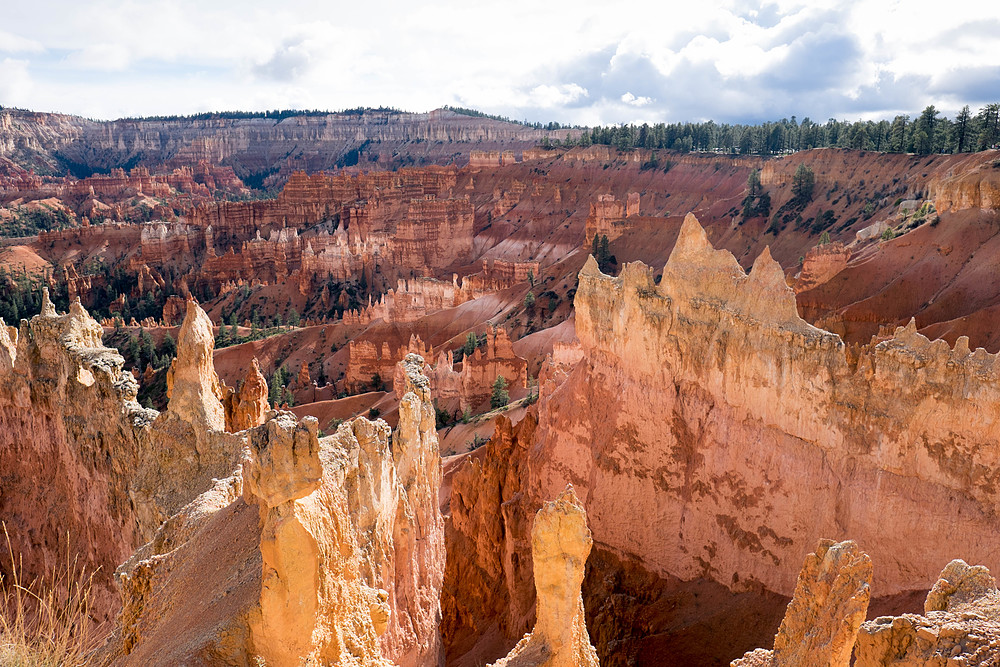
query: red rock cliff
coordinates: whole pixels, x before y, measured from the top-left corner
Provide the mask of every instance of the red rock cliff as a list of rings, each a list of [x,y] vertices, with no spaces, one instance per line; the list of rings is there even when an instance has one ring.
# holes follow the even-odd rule
[[[537,430],[523,439],[506,437],[475,453],[454,475],[452,539],[477,555],[457,568],[481,567],[491,582],[480,605],[506,607],[504,636],[514,635],[530,611],[531,593],[507,553],[523,553],[524,522],[517,519],[571,482],[586,505],[597,552],[615,554],[615,571],[648,572],[639,582],[708,581],[740,593],[792,595],[801,559],[821,537],[859,540],[877,564],[872,589],[874,598],[931,587],[941,565],[957,551],[995,567],[998,528],[994,479],[1000,466],[994,442],[1000,437],[1000,390],[997,386],[997,356],[969,349],[964,337],[952,350],[944,341],[930,342],[911,327],[898,329],[890,338],[850,356],[839,337],[803,322],[781,268],[764,252],[747,275],[729,252],[713,249],[694,216],[687,216],[659,283],[644,264],[628,264],[618,278],[602,275],[591,258],[581,272],[576,301],[576,329],[583,357],[570,372],[550,366],[542,371]],[[471,650],[460,575],[446,578],[446,635],[458,654]],[[626,619],[610,598],[593,610],[595,621],[621,628]],[[479,517],[469,503],[477,496],[498,518]],[[504,498],[493,505],[484,486],[498,486]],[[607,650],[600,627],[590,627],[598,650]],[[475,473],[496,456],[497,475]],[[504,454],[492,451],[503,442],[518,443]],[[504,469],[519,470],[514,485]],[[612,576],[605,569],[595,569],[594,577]],[[499,536],[493,548],[483,536]]]
[[[904,328],[851,364],[838,337],[802,322],[780,268],[765,252],[747,276],[728,252],[713,250],[693,216],[688,216],[658,286],[645,266],[629,264],[618,279],[601,275],[591,260],[581,273],[575,327],[587,357],[564,387],[541,406],[539,439],[545,454],[532,478],[543,490],[569,476],[586,500],[596,540],[641,558],[649,568],[685,578],[707,575],[737,590],[750,581],[786,595],[791,594],[799,557],[822,536],[851,537],[870,546],[879,595],[930,586],[941,562],[956,545],[940,542],[941,522],[926,520],[928,512],[960,522],[968,551],[989,562],[990,540],[977,537],[994,534],[997,526],[986,510],[997,494],[989,480],[999,464],[990,447],[1000,405],[1000,394],[992,380],[996,357],[960,344],[953,350]],[[631,503],[635,523],[650,529],[632,533],[613,517],[623,501]],[[577,407],[582,399],[599,408],[601,417]],[[588,480],[605,479],[590,496]],[[602,488],[615,488],[615,499],[603,497]]]

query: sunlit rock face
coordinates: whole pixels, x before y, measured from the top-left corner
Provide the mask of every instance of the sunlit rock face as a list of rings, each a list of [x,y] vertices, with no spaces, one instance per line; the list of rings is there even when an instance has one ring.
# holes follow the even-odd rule
[[[713,582],[737,595],[792,597],[803,557],[823,538],[858,540],[876,565],[870,591],[877,597],[930,588],[956,550],[990,566],[996,557],[997,441],[1000,436],[1000,388],[996,355],[970,350],[964,337],[954,346],[919,335],[912,323],[868,347],[848,349],[838,336],[803,322],[781,268],[765,251],[746,273],[728,251],[713,249],[696,218],[687,216],[658,283],[652,270],[638,262],[626,265],[618,277],[603,275],[591,258],[581,272],[575,306],[580,352],[574,365],[552,363],[541,370],[537,425],[501,428],[489,445],[474,453],[453,474],[450,541],[460,555],[453,578],[445,577],[445,633],[457,653],[485,650],[472,629],[511,639],[531,627],[534,598],[523,557],[532,513],[570,482],[585,505],[598,559],[583,586],[619,592],[628,600],[646,595],[625,582]],[[639,622],[607,599],[595,600],[590,634],[599,650],[610,650],[613,628]],[[498,612],[493,627],[472,621],[464,599]],[[481,575],[488,583],[474,592],[463,589],[461,573]],[[615,580],[609,566],[635,574]]]
[[[855,652],[855,664],[859,667],[878,667],[885,665],[904,667],[929,667],[933,665],[990,665],[1000,653],[1000,599],[995,580],[984,566],[970,566],[962,560],[954,560],[946,566],[926,598],[924,615],[907,614],[897,617],[881,617],[864,623],[859,634]]]
[[[101,663],[121,665],[208,663],[295,666],[304,663],[352,665],[434,665],[440,663],[440,591],[444,568],[443,522],[438,504],[440,461],[428,380],[421,374],[423,360],[414,354],[401,363],[406,390],[401,402],[399,425],[393,434],[384,422],[359,418],[341,425],[334,435],[320,439],[315,418],[296,419],[290,412],[273,413],[265,423],[249,430],[241,465],[163,524],[154,539],[137,551],[117,572],[124,608],[110,641],[98,652]]]
[[[830,540],[821,540],[815,552],[808,554],[799,574],[795,591],[774,641],[774,650],[758,649],[733,662],[732,667],[796,667],[802,665],[825,665],[829,667],[849,667],[859,628],[865,619],[871,595],[872,562],[853,541],[835,543]]]
[[[685,578],[708,576],[736,590],[755,585],[791,596],[801,556],[823,536],[856,539],[879,565],[873,583],[881,595],[931,586],[941,562],[949,560],[957,545],[941,538],[942,526],[963,537],[961,548],[988,563],[994,555],[995,518],[997,455],[991,444],[1000,434],[1000,390],[995,355],[924,338],[912,326],[898,329],[891,338],[849,357],[840,338],[802,322],[779,266],[764,252],[746,275],[729,252],[712,249],[695,217],[688,215],[659,283],[641,264],[629,264],[617,279],[602,275],[591,261],[581,272],[575,323],[585,356],[567,381],[541,402],[531,494],[539,494],[571,480],[587,505],[595,541],[636,557],[652,570]],[[622,502],[630,506],[630,522],[619,521]]]

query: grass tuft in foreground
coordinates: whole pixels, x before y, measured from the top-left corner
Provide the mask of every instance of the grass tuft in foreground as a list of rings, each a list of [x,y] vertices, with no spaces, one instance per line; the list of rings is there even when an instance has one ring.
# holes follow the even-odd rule
[[[10,567],[9,575],[0,568],[0,665],[7,667],[78,667],[86,664],[86,656],[95,637],[89,615],[90,595],[93,573],[88,575],[75,559],[68,558],[40,581],[24,582],[20,557],[15,558],[7,528],[3,525]]]

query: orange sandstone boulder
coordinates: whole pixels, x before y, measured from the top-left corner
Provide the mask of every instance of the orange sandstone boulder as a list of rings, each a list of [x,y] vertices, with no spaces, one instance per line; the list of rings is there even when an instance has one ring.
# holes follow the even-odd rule
[[[855,653],[855,666],[860,667],[881,667],[885,665],[900,667],[930,667],[936,665],[994,665],[1000,652],[1000,596],[994,579],[985,567],[967,565],[963,560],[954,560],[945,567],[926,600],[924,615],[906,614],[896,617],[886,616],[864,623],[859,633]]]

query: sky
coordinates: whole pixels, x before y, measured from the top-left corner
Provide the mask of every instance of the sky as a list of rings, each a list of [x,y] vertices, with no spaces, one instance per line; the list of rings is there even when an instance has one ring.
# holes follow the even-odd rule
[[[402,2],[394,0],[313,1],[147,0],[0,0],[0,105],[76,114],[99,119],[226,110],[325,109],[389,106],[417,113],[452,104],[532,122],[555,121],[582,125],[688,121],[747,122],[810,117],[813,121],[893,118],[898,113],[915,114],[931,103],[950,118],[966,103],[974,110],[1000,100],[1000,2],[968,0],[758,2],[541,0]]]

